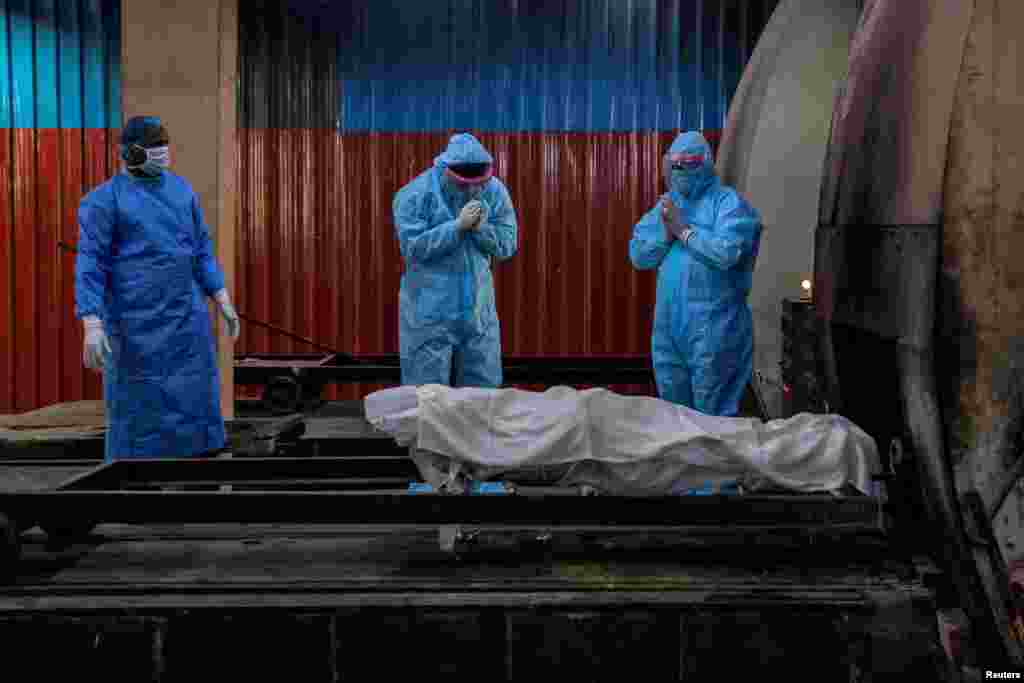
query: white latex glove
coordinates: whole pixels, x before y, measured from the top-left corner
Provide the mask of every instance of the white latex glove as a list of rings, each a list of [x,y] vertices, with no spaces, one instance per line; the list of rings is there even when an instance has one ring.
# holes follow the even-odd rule
[[[489,207],[482,201],[478,200],[474,200],[480,209],[480,214],[472,229],[477,230],[487,222],[489,215]]]
[[[456,227],[461,230],[477,229],[482,213],[482,209],[479,201],[474,200],[467,203],[461,211],[456,221]]]
[[[102,321],[97,316],[86,316],[83,320],[85,335],[84,339],[83,360],[85,367],[98,371],[103,369],[106,357],[112,353],[110,345],[104,330]]]
[[[682,224],[681,217],[679,209],[672,200],[669,194],[662,195],[661,217],[668,233],[677,238],[681,230]]]
[[[666,229],[666,239],[670,240],[677,238],[686,246],[693,233],[692,228],[682,221],[680,209],[672,200],[669,194],[665,194],[662,198],[662,219]]]
[[[240,334],[241,323],[240,319],[231,302],[227,290],[225,289],[216,293],[215,298],[220,308],[221,313],[227,327],[227,333],[233,340],[237,340]]]

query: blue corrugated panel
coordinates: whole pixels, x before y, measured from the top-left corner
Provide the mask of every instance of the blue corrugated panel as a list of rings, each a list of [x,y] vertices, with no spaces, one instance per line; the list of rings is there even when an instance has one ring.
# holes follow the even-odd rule
[[[642,131],[721,128],[751,45],[746,32],[753,4],[719,0],[520,0],[443,0],[436,2],[346,2],[320,9],[296,0],[290,4],[294,14],[317,15],[318,24],[334,26],[339,33],[341,131],[407,132],[470,129],[481,131]]]
[[[82,86],[82,39],[79,31],[80,21],[79,2],[59,2],[58,12],[59,48],[60,108],[60,118],[59,125],[64,128],[81,128],[83,119]]]
[[[11,59],[10,28],[10,19],[9,14],[6,10],[6,3],[0,0],[0,40],[0,129],[10,128],[12,124],[12,113],[13,105],[10,67]]]
[[[5,0],[0,8],[0,128],[42,129],[57,128],[117,128],[121,125],[120,88],[120,0]]]
[[[89,128],[108,128],[111,124],[107,108],[106,60],[104,54],[106,41],[104,35],[102,0],[83,0],[80,26],[82,41],[84,127]]]
[[[35,55],[36,87],[37,107],[36,124],[37,128],[54,128],[58,127],[57,80],[58,51],[55,5],[54,0],[36,0],[34,17],[35,37],[34,51]]]
[[[77,231],[75,209],[83,193],[108,177],[112,171],[108,129],[120,127],[120,0],[0,0],[0,130],[0,244],[0,282],[17,282],[18,296],[0,307],[0,413],[27,410],[62,401],[100,397],[99,377],[81,367],[81,329],[73,317],[71,285],[74,261],[55,251],[58,240],[73,241]]]
[[[121,33],[121,2],[107,0],[102,3],[104,23],[105,45],[105,52],[107,96],[106,124],[107,128],[118,128],[121,124],[121,71],[120,67]]]
[[[9,66],[12,77],[11,81],[13,105],[13,128],[35,128],[35,94],[33,72],[34,62],[32,2],[28,0],[8,0],[7,5],[9,28],[10,52],[10,61]]]

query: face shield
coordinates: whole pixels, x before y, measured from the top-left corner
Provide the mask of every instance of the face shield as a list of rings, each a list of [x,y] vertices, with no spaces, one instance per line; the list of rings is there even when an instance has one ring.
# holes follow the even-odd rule
[[[704,154],[699,152],[690,154],[682,153],[668,156],[671,170],[680,172],[693,174],[698,172],[703,168],[704,162]]]
[[[446,178],[456,190],[472,199],[479,197],[485,184],[491,179],[493,172],[491,164],[481,163],[465,163],[446,166],[445,173]]]
[[[479,198],[487,182],[491,179],[493,172],[491,164],[471,164],[463,163],[446,166],[444,175],[447,186],[456,196],[470,200]]]

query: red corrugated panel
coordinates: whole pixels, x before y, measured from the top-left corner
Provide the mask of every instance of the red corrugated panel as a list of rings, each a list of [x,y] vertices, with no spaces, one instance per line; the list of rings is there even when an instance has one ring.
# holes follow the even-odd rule
[[[86,193],[108,179],[113,173],[117,166],[112,166],[111,161],[116,154],[107,140],[111,132],[104,129],[85,129],[84,134],[84,154],[83,179],[85,184],[75,201],[76,207],[81,197]],[[102,398],[102,387],[101,374],[83,368],[84,398],[91,400],[96,400]],[[77,219],[75,231],[77,236]],[[80,330],[74,334],[80,335]],[[77,323],[76,328],[81,326]]]
[[[344,190],[340,177],[338,161],[340,147],[337,136],[328,131],[317,131],[314,136],[317,164],[325,176],[324,182],[316,185],[316,218],[320,226],[316,255],[316,288],[314,318],[318,325],[318,338],[338,339],[351,334],[351,322],[346,323],[341,301],[337,294],[347,284],[340,279],[344,270],[333,266],[338,254],[346,252],[345,233],[337,228]],[[331,401],[352,396],[340,391],[336,384],[328,387],[326,398]]]
[[[262,186],[264,179],[262,175],[264,166],[260,163],[267,136],[264,131],[241,129],[238,136],[239,146],[239,205],[237,213],[239,226],[236,234],[238,241],[236,245],[236,291],[231,295],[238,300],[239,310],[255,318],[266,320],[266,309],[259,306],[262,301],[264,308],[269,300],[269,279],[265,273],[260,278],[258,270],[266,267],[266,250],[262,236],[267,220],[261,199],[265,197],[265,193],[255,193],[252,188]],[[244,327],[236,348],[243,352],[267,348],[267,331],[252,325]]]
[[[0,240],[0,278],[15,287],[15,297],[2,299],[0,314],[4,327],[0,332],[0,369],[5,380],[0,388],[0,412],[22,412],[59,402],[102,398],[102,385],[99,375],[82,367],[82,328],[74,316],[74,255],[57,251],[58,240],[75,246],[78,236],[77,207],[83,195],[118,171],[117,148],[110,142],[118,131],[41,128],[9,130],[0,143],[0,162],[13,172],[0,173]],[[19,264],[35,264],[28,271]]]
[[[3,294],[0,298],[0,414],[12,412],[14,407],[14,379],[15,358],[13,329],[14,310],[13,283],[13,259],[14,229],[12,222],[13,177],[8,169],[12,168],[13,157],[12,148],[12,129],[0,130],[0,169],[5,169],[0,174],[0,290]]]
[[[340,350],[358,353],[397,353],[397,298],[402,266],[391,215],[393,193],[429,165],[448,140],[446,133],[337,135],[330,131],[246,129],[239,137],[241,168],[238,259],[238,300],[244,313]],[[560,355],[630,354],[648,356],[656,275],[632,269],[627,252],[633,226],[664,190],[659,161],[675,134],[670,133],[619,133],[483,134],[479,136],[495,157],[497,171],[509,187],[517,212],[520,230],[519,253],[495,269],[504,351],[509,354]],[[240,352],[313,351],[307,345],[247,325]],[[328,397],[357,398],[378,386],[339,386]],[[624,391],[650,391],[649,387],[615,387]],[[717,131],[706,131],[709,141],[717,145]]]
[[[75,256],[70,252],[62,250],[59,256],[61,283],[59,318],[62,332],[60,336],[60,355],[63,387],[62,402],[82,399],[84,390],[84,371],[82,363],[82,328],[74,316],[74,276]],[[62,129],[61,134],[61,172],[59,178],[61,209],[59,238],[67,244],[76,245],[78,238],[77,208],[83,187],[83,133],[81,129]]]
[[[368,253],[358,256],[360,248],[372,247],[374,241],[358,235],[359,218],[345,200],[352,183],[344,182],[346,157],[334,132],[318,130],[273,130],[243,129],[240,133],[240,197],[237,260],[237,297],[241,311],[250,317],[282,327],[341,350],[356,350],[355,318],[356,302],[345,293],[353,292],[359,279],[366,279],[360,267],[373,261]],[[312,352],[309,346],[250,324],[239,342],[240,352]],[[356,392],[352,387],[330,390],[328,398],[355,397]]]
[[[36,322],[38,295],[35,271],[24,267],[15,269],[13,281],[15,288],[14,349],[15,353],[14,388],[14,406],[17,412],[27,411],[39,406],[38,378],[39,360],[38,332]],[[14,214],[14,265],[36,263],[37,256],[35,211],[36,207],[35,129],[15,129],[13,133],[14,143],[14,183],[13,192]]]
[[[272,181],[277,192],[273,206],[275,219],[272,225],[279,230],[280,239],[272,244],[275,259],[271,260],[272,282],[277,296],[274,302],[273,312],[278,316],[276,322],[288,329],[294,330],[298,328],[295,316],[295,302],[297,293],[301,291],[299,279],[301,273],[296,269],[295,255],[302,243],[303,235],[299,224],[295,202],[296,189],[311,180],[298,174],[297,162],[301,157],[302,151],[295,143],[297,130],[280,130],[275,132],[273,149],[274,173]],[[288,338],[278,335],[271,338],[272,350],[289,353],[294,350],[294,341]]]
[[[296,252],[296,271],[302,274],[297,281],[296,296],[296,324],[303,328],[312,330],[313,334],[318,337],[324,334],[319,321],[314,312],[314,306],[317,298],[315,249],[322,248],[321,241],[324,225],[318,219],[316,208],[317,183],[305,183],[300,186],[301,193],[297,200],[301,224],[311,223],[314,227],[314,233],[302,242],[301,248]],[[313,178],[320,166],[315,155],[315,144],[312,130],[296,130],[297,138],[296,142],[300,151],[298,159],[300,164],[299,173],[306,178]]]
[[[63,317],[60,309],[62,272],[57,245],[60,236],[61,202],[60,184],[54,180],[60,177],[61,130],[54,128],[41,128],[37,130],[36,151],[36,213],[35,230],[38,242],[35,261],[38,293],[36,354],[39,362],[39,382],[38,405],[50,405],[62,401],[61,341],[64,334]]]
[[[115,167],[111,166],[106,126],[120,125],[120,24],[117,0],[92,0],[88,2],[8,2],[0,11],[0,294],[0,413],[27,411],[58,402],[101,397],[100,378],[82,368],[82,328],[74,318],[74,255],[58,251],[57,241],[77,244],[76,208],[83,194],[110,176]]]

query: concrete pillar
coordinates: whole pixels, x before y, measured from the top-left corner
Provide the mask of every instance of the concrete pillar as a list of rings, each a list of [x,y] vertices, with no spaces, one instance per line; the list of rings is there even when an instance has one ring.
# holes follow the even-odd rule
[[[203,3],[186,0],[122,0],[122,108],[125,119],[135,115],[159,115],[170,133],[173,169],[191,183],[200,200],[230,292],[234,293],[236,190],[235,147],[236,125],[236,87],[238,76],[238,0],[209,0]],[[217,321],[222,410],[226,419],[234,417],[233,348],[218,314]]]

